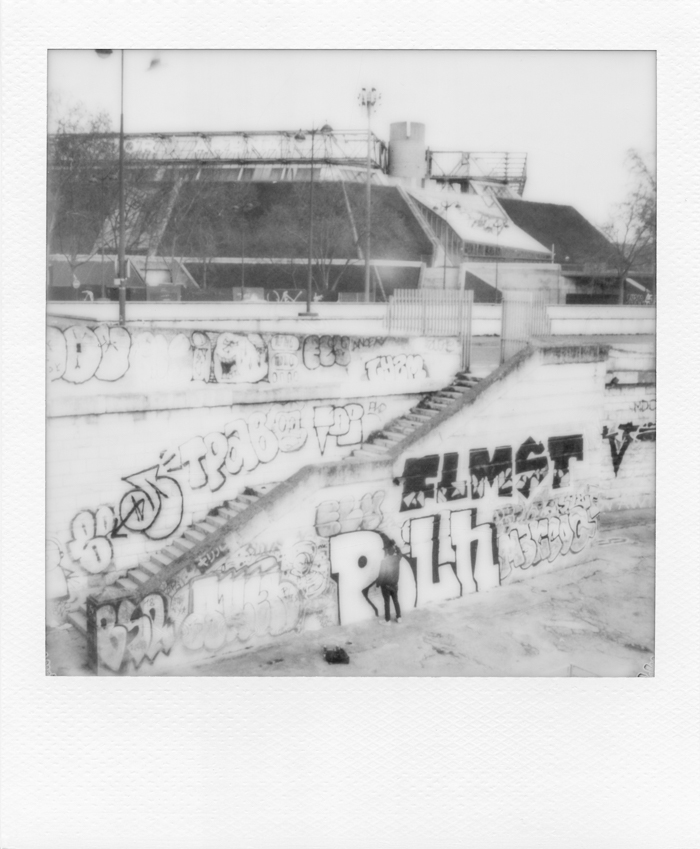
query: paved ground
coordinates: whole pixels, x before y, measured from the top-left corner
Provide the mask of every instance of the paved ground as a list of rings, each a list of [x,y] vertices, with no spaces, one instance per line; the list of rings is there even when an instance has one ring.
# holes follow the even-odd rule
[[[486,593],[474,595],[406,613],[401,624],[376,621],[346,626],[284,639],[265,647],[232,657],[179,670],[175,675],[244,676],[633,676],[646,673],[654,651],[654,535],[653,510],[635,510],[601,515],[599,538],[588,563],[539,576]],[[50,669],[57,674],[90,674],[84,665],[84,642],[73,628],[49,632]],[[323,658],[323,646],[344,646],[350,657],[349,665],[329,665]]]

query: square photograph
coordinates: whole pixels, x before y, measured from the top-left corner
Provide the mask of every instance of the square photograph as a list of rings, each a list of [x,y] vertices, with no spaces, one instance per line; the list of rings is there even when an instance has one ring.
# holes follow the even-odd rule
[[[656,54],[652,51],[56,50],[48,52],[46,280],[46,674],[65,676],[255,676],[650,677],[654,675],[656,363]]]

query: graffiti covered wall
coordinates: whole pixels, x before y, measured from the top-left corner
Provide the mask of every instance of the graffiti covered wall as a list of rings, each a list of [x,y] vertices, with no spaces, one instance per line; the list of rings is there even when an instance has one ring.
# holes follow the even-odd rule
[[[651,507],[655,505],[656,384],[613,384],[606,387],[604,413],[600,437],[604,448],[604,460],[601,471],[601,508],[606,509],[630,509]]]
[[[167,347],[180,345],[186,367],[199,375],[160,409],[139,409],[139,391],[124,391],[124,413],[99,411],[99,393],[95,393],[90,412],[49,418],[47,461],[47,591],[49,624],[59,623],[86,602],[92,659],[106,673],[149,674],[311,630],[383,617],[385,596],[380,586],[386,558],[396,558],[398,602],[404,613],[430,603],[482,592],[593,557],[600,510],[645,504],[652,495],[656,397],[649,382],[622,385],[612,380],[607,352],[599,346],[565,346],[524,354],[468,401],[397,442],[397,450],[352,463],[341,462],[373,434],[414,406],[432,366],[414,350],[395,353],[372,340],[354,347],[304,341],[282,343],[248,334],[243,341],[211,339],[201,355],[173,337]],[[246,373],[249,381],[231,385],[242,401],[255,381],[269,381],[272,350],[296,356],[295,368],[336,377],[309,400],[294,396],[294,381],[276,383],[292,390],[268,403],[223,403],[209,394],[233,375]],[[260,512],[196,543],[192,555],[182,543],[191,526],[256,486],[267,492]],[[176,563],[142,589],[134,577],[150,554],[157,563],[163,551],[179,547]],[[111,370],[103,348],[86,386]],[[425,355],[449,353],[425,339]],[[83,356],[82,342],[75,342],[73,369]],[[74,387],[60,376],[49,385]],[[359,390],[338,396],[338,385]],[[295,363],[280,357],[275,368]],[[395,395],[397,385],[413,388]]]
[[[128,328],[105,324],[72,323],[65,318],[47,329],[47,537],[51,542],[52,621],[136,565],[139,558],[168,544],[207,512],[250,487],[284,480],[304,465],[342,459],[395,416],[403,414],[429,386],[448,382],[460,364],[457,339],[413,339],[327,334],[262,333],[199,329],[185,322]]]
[[[179,537],[188,526],[247,488],[283,481],[304,465],[342,459],[393,417],[403,414],[415,401],[412,397],[390,395],[382,399],[372,398],[243,405],[50,419],[47,437],[47,530],[74,603],[136,565],[140,558]]]
[[[188,390],[196,386],[219,385],[230,386],[256,384],[261,388],[329,385],[343,379],[366,384],[397,383],[409,386],[428,380],[448,382],[459,367],[459,344],[457,339],[371,337],[330,334],[307,335],[199,329],[182,331],[176,327],[155,329],[134,329],[104,324],[66,324],[62,327],[50,326],[47,330],[47,374],[57,393],[64,395],[84,386],[91,392],[160,391]]]
[[[577,563],[588,556],[597,531],[597,496],[571,472],[556,478],[544,471],[540,480],[545,486],[512,487],[514,468],[472,467],[464,481],[459,478],[459,465],[443,455],[438,462],[406,459],[402,476],[324,489],[241,545],[238,534],[168,580],[159,593],[151,593],[142,600],[126,598],[101,604],[94,609],[97,659],[104,670],[147,673],[268,642],[283,635],[377,618],[385,613],[379,579],[382,563],[391,549],[400,552],[398,598],[403,613],[428,604],[489,590],[543,571]],[[556,446],[556,438],[528,441],[521,455],[548,444]],[[562,455],[545,448],[537,456],[553,468]],[[483,458],[492,451],[478,447],[467,454]],[[576,443],[577,459],[585,456],[585,444]],[[522,446],[513,446],[515,457]]]
[[[384,597],[378,584],[382,563],[391,551],[398,552],[398,601],[403,611],[476,592],[485,592],[544,571],[572,565],[590,557],[598,525],[598,472],[604,454],[599,427],[605,375],[605,363],[546,364],[536,359],[484,394],[482,400],[454,415],[390,461],[370,465],[360,481],[355,470],[334,469],[333,478],[347,476],[348,482],[304,487],[294,499],[266,506],[266,526],[235,531],[211,555],[169,577],[155,597],[108,600],[94,610],[96,652],[103,670],[147,673],[216,654],[234,652],[292,633],[371,619],[384,614]]]

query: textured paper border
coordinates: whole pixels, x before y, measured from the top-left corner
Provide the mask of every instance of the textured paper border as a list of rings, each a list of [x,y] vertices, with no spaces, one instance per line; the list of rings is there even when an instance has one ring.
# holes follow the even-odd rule
[[[696,542],[698,465],[692,434],[696,433],[698,282],[692,263],[698,229],[696,141],[698,11],[692,2],[486,2],[235,2],[156,2],[127,0],[37,3],[2,0],[2,370],[2,815],[0,849],[99,849],[133,847],[428,847],[698,847],[698,643],[700,615]],[[108,680],[44,677],[43,593],[45,145],[46,49],[107,44],[132,47],[658,49],[660,232],[657,622],[656,677],[651,679],[188,679]]]

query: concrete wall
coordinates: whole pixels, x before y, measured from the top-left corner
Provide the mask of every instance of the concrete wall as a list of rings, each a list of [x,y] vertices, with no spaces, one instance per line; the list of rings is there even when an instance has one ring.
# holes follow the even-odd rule
[[[445,386],[459,367],[459,346],[450,339],[240,333],[195,322],[166,322],[124,327],[54,317],[47,333],[47,535],[49,596],[56,616],[83,601],[88,591],[100,591],[149,553],[157,551],[224,500],[233,499],[247,487],[282,481],[307,464],[341,460],[390,420],[406,412],[424,393]]]
[[[607,346],[569,345],[522,352],[481,385],[476,393],[402,441],[387,458],[307,466],[259,501],[247,514],[212,537],[208,550],[170,576],[166,585],[144,598],[97,599],[92,606],[96,649],[104,671],[153,672],[172,665],[235,651],[300,631],[374,618],[383,608],[376,582],[387,541],[395,542],[401,551],[399,597],[403,611],[473,592],[497,591],[498,586],[593,557],[601,503],[610,509],[627,504],[635,492],[644,498],[653,487],[653,468],[644,439],[624,451],[630,474],[609,473],[615,456],[604,422],[616,422],[631,402],[643,416],[639,381],[632,383],[634,368],[650,358],[649,351],[624,351],[613,356]],[[615,367],[618,377],[626,372],[630,380],[625,391],[609,388]]]
[[[631,339],[627,342],[617,342],[610,353],[606,382],[602,433],[604,456],[601,471],[600,494],[601,509],[609,510],[653,507],[655,502],[656,390],[655,355],[654,346]]]
[[[655,333],[656,321],[656,310],[654,306],[600,305],[568,305],[564,306],[550,305],[548,309],[552,335],[581,335],[614,334],[630,335]]]
[[[206,331],[226,330],[238,333],[284,334],[301,336],[314,335],[357,335],[358,320],[365,336],[386,337],[386,304],[318,304],[313,307],[320,314],[318,319],[299,319],[300,306],[283,304],[163,304],[139,303],[127,306],[130,326],[142,330],[170,325]],[[553,304],[548,307],[553,335],[635,334],[655,332],[655,307],[604,305],[598,306]],[[85,323],[94,328],[100,324],[115,323],[118,319],[117,304],[73,303],[50,304],[49,323],[64,327],[69,323]],[[476,336],[501,335],[501,305],[474,304],[472,334]],[[483,265],[493,269],[493,263]]]
[[[566,294],[577,290],[574,283],[561,275],[559,265],[547,263],[491,262],[471,262],[461,266],[462,272],[469,271],[489,284],[502,291],[516,290],[521,291],[542,291],[547,292],[552,303],[564,303]]]
[[[207,388],[221,387],[220,404],[235,388],[267,393],[270,400],[284,400],[291,390],[318,392],[319,387],[354,386],[362,396],[437,389],[449,381],[459,365],[458,346],[453,339],[417,337],[355,336],[309,333],[305,335],[277,332],[248,333],[238,330],[193,323],[153,323],[146,327],[122,327],[109,324],[94,324],[54,318],[47,330],[47,373],[51,386],[48,403],[55,405],[68,398],[67,412],[74,399],[122,398],[148,392],[152,404],[153,393],[167,395],[165,406],[174,406],[173,393],[186,392],[186,398],[176,402],[188,406],[205,401],[195,393]]]

